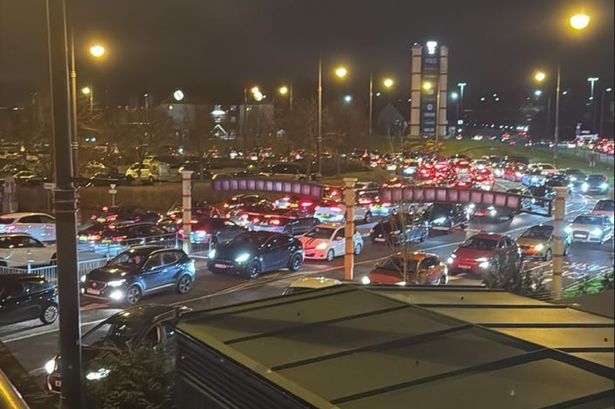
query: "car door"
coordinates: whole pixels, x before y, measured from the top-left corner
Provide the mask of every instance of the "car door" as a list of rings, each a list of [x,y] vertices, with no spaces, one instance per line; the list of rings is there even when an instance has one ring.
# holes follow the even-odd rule
[[[39,241],[31,237],[24,237],[24,248],[26,246],[32,261],[33,259],[35,264],[39,265],[42,264],[48,264],[51,260],[52,252],[45,245]]]
[[[31,319],[30,302],[31,302],[29,294],[26,291],[24,284],[20,282],[10,281],[3,285],[0,301],[0,324],[6,325],[12,323],[19,322]]]
[[[263,246],[261,255],[263,260],[263,271],[270,271],[275,270],[283,266],[288,263],[288,256],[284,254],[284,249],[282,241],[283,236],[273,236],[268,239]]]
[[[180,254],[176,251],[166,251],[162,253],[163,272],[162,270],[163,280],[164,281],[161,285],[174,284],[178,274],[180,272],[181,268],[178,263],[178,261],[180,258]]]
[[[336,256],[344,255],[345,253],[345,228],[339,228],[336,232],[333,237],[332,247],[334,250]]]
[[[507,238],[503,238],[499,241],[498,246],[498,257],[500,264],[501,268],[509,264],[510,260],[510,248],[506,239]]]
[[[151,254],[144,266],[143,278],[146,288],[146,292],[156,290],[165,285],[166,269],[163,261],[162,252]]]
[[[25,216],[15,223],[15,232],[21,232],[28,233],[34,237],[40,240],[44,240],[43,233],[41,228],[40,217],[37,215],[32,215],[28,216]]]

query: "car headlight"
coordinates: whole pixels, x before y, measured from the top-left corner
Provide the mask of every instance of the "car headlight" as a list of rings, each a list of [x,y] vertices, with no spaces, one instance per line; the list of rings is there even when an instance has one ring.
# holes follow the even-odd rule
[[[489,211],[490,216],[493,217],[497,216],[498,212],[496,209],[492,208],[490,208]]]
[[[107,377],[108,376],[110,372],[108,369],[102,368],[97,371],[93,372],[89,372],[86,376],[86,379],[90,381],[95,381],[100,380]]]
[[[371,281],[369,277],[367,276],[363,276],[361,279],[361,283],[364,285],[368,285],[371,284]]]
[[[602,236],[603,232],[604,231],[600,228],[597,228],[593,229],[591,233],[592,233],[592,235],[598,236]]]
[[[600,186],[602,190],[607,190],[609,186],[608,183],[604,182],[606,183],[602,183]]]
[[[452,264],[454,263],[454,259],[452,256],[448,258],[447,261],[448,264]]]
[[[249,260],[250,258],[250,254],[248,253],[244,253],[235,258],[235,262],[239,263],[243,263]]]
[[[116,280],[110,281],[106,284],[110,287],[119,287],[123,285],[126,281],[126,279],[122,279],[120,280]]]
[[[488,269],[491,265],[491,263],[489,259],[487,258],[478,258],[477,261],[479,268],[484,269]]]
[[[319,243],[316,247],[317,250],[325,250],[328,246],[329,245],[325,242],[321,242],[323,243]]]
[[[210,259],[215,259],[216,255],[216,251],[217,250],[213,249],[209,252],[208,257]]]
[[[573,176],[571,178],[570,176],[570,181],[572,182],[576,182],[577,180],[577,178]]]
[[[571,234],[573,230],[571,226],[566,226],[564,230],[567,234]]]
[[[54,372],[56,364],[56,359],[54,358],[45,363],[44,368],[47,373],[47,374],[51,374]]]
[[[544,244],[540,243],[538,244],[533,248],[537,251],[540,252],[544,250],[545,248]]]
[[[81,276],[80,281],[83,283],[87,282],[86,281],[86,275],[82,275],[84,276]]]
[[[589,185],[588,183],[583,183],[582,187],[582,191],[585,192],[587,192],[588,191],[590,186]]]

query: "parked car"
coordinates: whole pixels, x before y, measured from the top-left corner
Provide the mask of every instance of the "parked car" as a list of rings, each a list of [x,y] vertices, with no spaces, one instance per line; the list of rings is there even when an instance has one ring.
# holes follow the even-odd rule
[[[530,227],[518,237],[517,242],[523,257],[535,259],[541,259],[549,262],[553,256],[553,239],[554,227],[549,225],[541,225],[543,224]],[[570,236],[566,235],[564,239],[564,255],[568,254],[569,247],[571,243]]]
[[[452,254],[448,260],[449,270],[450,274],[457,273],[469,273],[483,275],[491,272],[498,273],[506,269],[510,269],[517,273],[521,271],[522,265],[521,251],[515,241],[508,236],[500,234],[480,233],[471,237],[458,247]]]
[[[581,185],[581,189],[583,193],[590,194],[607,194],[610,188],[608,181],[608,177],[599,174],[595,174],[587,177],[585,182]]]
[[[134,247],[121,253],[102,267],[92,271],[82,277],[82,292],[84,296],[103,300],[108,302],[132,305],[137,304],[144,295],[173,289],[180,294],[187,294],[196,278],[194,262],[182,250],[165,248],[158,246]]]
[[[45,266],[55,264],[56,260],[56,249],[55,245],[46,245],[25,233],[4,233],[0,235],[0,266],[10,267]]]
[[[0,233],[27,233],[36,239],[44,242],[56,240],[56,226],[54,217],[44,213],[38,213],[27,212],[23,213],[11,213],[0,216]]]
[[[187,307],[179,306],[149,305],[141,305],[128,308],[111,316],[88,331],[81,338],[82,360],[85,376],[85,380],[93,382],[107,375],[104,371],[100,370],[93,372],[89,365],[95,358],[102,358],[107,354],[116,349],[124,350],[130,347],[141,347],[162,348],[171,352],[175,350],[174,340],[175,328],[182,316],[191,310]],[[47,389],[52,393],[59,394],[62,387],[61,356],[57,355],[45,364],[44,368],[47,373],[46,382]]]
[[[395,285],[446,285],[448,282],[448,268],[437,255],[423,252],[409,252],[404,256],[404,252],[399,252],[378,263],[375,267],[369,274],[361,278],[362,284]]]
[[[48,325],[54,323],[58,317],[58,293],[56,287],[47,281],[41,276],[26,274],[0,274],[0,326],[8,325],[20,322],[38,319],[44,324]]]
[[[329,278],[323,277],[302,277],[291,283],[289,287],[287,287],[283,293],[285,295],[289,295],[293,294],[304,293],[313,290],[333,287],[338,286],[342,284],[342,282],[336,279]]]
[[[463,228],[467,227],[469,220],[469,210],[463,204],[433,203],[425,212],[425,219],[428,223],[431,229],[438,230],[451,230],[458,227]]]
[[[608,216],[612,224],[614,221],[614,215],[615,203],[613,199],[609,200],[601,200],[597,202],[591,215],[601,215]]]
[[[411,214],[398,214],[391,217],[376,224],[370,231],[370,238],[372,243],[386,243],[390,245],[399,245],[408,242],[422,242],[426,240],[429,234],[429,225],[422,216]]]
[[[602,215],[593,215],[589,214],[577,216],[571,224],[566,227],[566,233],[572,235],[572,242],[595,243],[603,244],[613,238],[613,224],[608,216]]]
[[[288,235],[266,232],[248,232],[238,236],[232,240],[224,243],[220,243],[210,252],[207,264],[210,271],[215,274],[224,273],[230,273],[244,276],[248,278],[256,278],[264,273],[286,268],[293,272],[301,269],[304,257],[302,243],[297,239]]]
[[[300,238],[303,246],[306,259],[319,259],[331,262],[337,257],[345,254],[345,226],[337,224],[322,224],[313,228]],[[362,254],[364,243],[360,234],[356,232],[353,238],[354,244],[354,252],[356,256]]]

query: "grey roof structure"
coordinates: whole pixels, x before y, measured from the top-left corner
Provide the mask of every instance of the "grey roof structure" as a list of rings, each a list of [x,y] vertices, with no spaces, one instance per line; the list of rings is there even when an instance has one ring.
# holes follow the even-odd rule
[[[411,288],[389,287],[363,287],[345,285],[290,296],[280,297],[188,314],[179,325],[179,332],[248,371],[274,387],[297,398],[305,407],[355,409],[435,408],[512,409],[555,408],[613,408],[614,378],[614,323],[612,319],[499,291],[462,287],[435,287]]]

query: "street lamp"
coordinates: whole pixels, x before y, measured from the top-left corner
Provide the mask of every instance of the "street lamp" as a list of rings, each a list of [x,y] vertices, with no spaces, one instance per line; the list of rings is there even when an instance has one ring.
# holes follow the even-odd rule
[[[393,79],[389,78],[385,78],[383,81],[383,86],[388,89],[392,88],[393,87],[395,83]]]
[[[293,92],[293,88],[292,83],[290,86],[282,85],[278,90],[279,95],[283,96],[284,97],[288,96],[289,100],[289,109],[292,113],[293,109],[293,101],[294,97]]]
[[[574,29],[579,31],[584,29],[587,28],[590,23],[591,19],[589,15],[586,14],[581,12],[576,14],[572,15],[569,20],[570,26]]]
[[[345,95],[344,97],[344,101],[346,104],[350,104],[352,102],[353,98],[351,95]]]
[[[431,91],[433,88],[433,83],[429,81],[425,81],[422,86],[425,91]]]
[[[460,90],[460,96],[459,100],[457,104],[457,124],[459,125],[460,118],[463,122],[462,126],[458,128],[460,133],[462,133],[465,126],[465,113],[463,105],[464,102],[465,88],[468,84],[464,82],[461,82],[457,84]],[[461,114],[461,118],[460,117]]]
[[[89,87],[90,86],[86,86],[81,89],[82,94],[88,98],[90,111],[91,113],[93,110],[93,99],[94,95],[93,88]]]
[[[106,54],[106,50],[104,46],[100,44],[94,44],[96,45],[92,45],[89,49],[90,55],[96,58],[101,58]]]
[[[286,86],[281,86],[278,90],[279,94],[283,96],[285,96],[289,94],[289,88]]]
[[[323,129],[323,123],[322,119],[323,113],[323,84],[322,61],[320,58],[318,68],[318,86],[317,90],[318,100],[318,122],[317,145],[318,167],[318,173],[322,175],[322,157],[321,153],[322,149],[322,141],[323,137],[322,133]],[[338,79],[343,79],[347,76],[349,71],[346,67],[342,66],[338,66],[334,71],[335,75]]]
[[[538,82],[540,83],[544,81],[546,78],[546,73],[542,71],[537,71],[534,75],[534,79]]]
[[[604,125],[604,108],[605,98],[607,93],[611,93],[613,90],[612,86],[608,88],[604,89],[602,93],[601,99],[600,110],[601,108],[600,116],[599,137],[601,138],[603,137]]]
[[[87,95],[86,96],[91,94],[91,90],[90,87],[86,86],[82,88],[81,91],[83,95]]]
[[[590,82],[590,100],[594,100],[595,83],[599,81],[599,77],[590,77],[586,80],[589,82]]]
[[[342,66],[335,68],[335,75],[340,79],[344,79],[348,74],[348,70],[346,67]]]
[[[590,109],[591,109],[592,131],[596,131],[596,105],[594,101],[595,97],[595,88],[596,84],[599,80],[599,78],[597,77],[590,77],[586,80],[590,83],[590,95],[589,100],[591,105]]]
[[[176,102],[181,102],[185,97],[185,96],[182,90],[178,89],[173,92],[173,98],[174,98]]]
[[[538,97],[542,96],[543,92],[542,90],[538,89],[534,91],[534,95],[537,97]]]
[[[369,126],[368,133],[370,137],[373,135],[373,123],[374,99],[373,101],[374,93],[374,78],[373,73],[370,73],[369,86]],[[395,82],[392,78],[388,77],[382,80],[382,86],[387,89],[391,89],[395,84]],[[382,94],[378,91],[375,96],[379,96]]]
[[[452,92],[450,95],[450,96],[453,101],[457,101],[459,98],[459,94],[456,92]]]

